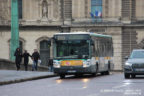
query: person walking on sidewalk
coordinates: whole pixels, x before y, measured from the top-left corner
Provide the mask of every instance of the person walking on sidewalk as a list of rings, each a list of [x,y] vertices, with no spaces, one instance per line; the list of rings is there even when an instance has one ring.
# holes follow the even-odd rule
[[[32,55],[33,64],[32,67],[32,71],[37,70],[38,61],[40,58],[40,56],[37,50],[38,49],[34,49],[34,53]]]
[[[51,72],[53,72],[53,60],[54,59],[50,58],[48,64],[50,73]]]
[[[20,48],[17,48],[14,54],[15,58],[16,68],[17,66],[17,71],[20,70],[20,65],[22,58],[22,54],[20,50]]]
[[[26,49],[22,56],[24,57],[24,61],[25,71],[27,71],[28,67],[29,57],[31,57],[31,56],[27,51]]]

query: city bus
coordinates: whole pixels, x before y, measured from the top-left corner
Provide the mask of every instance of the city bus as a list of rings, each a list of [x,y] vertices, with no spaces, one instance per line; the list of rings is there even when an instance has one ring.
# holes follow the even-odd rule
[[[77,75],[90,74],[94,76],[98,73],[105,74],[109,74],[109,72],[113,67],[113,63],[112,59],[113,55],[113,49],[112,36],[86,32],[72,32],[70,33],[58,33],[54,34],[53,41],[53,61],[54,73],[57,73],[60,77],[61,78],[65,78],[65,75]]]

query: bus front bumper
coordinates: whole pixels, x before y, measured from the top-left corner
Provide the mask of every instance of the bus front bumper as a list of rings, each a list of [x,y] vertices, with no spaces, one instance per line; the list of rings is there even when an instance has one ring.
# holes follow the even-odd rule
[[[65,74],[69,75],[74,74],[89,74],[94,72],[91,67],[84,67],[86,68],[82,67],[62,67],[60,68],[54,68],[54,73],[61,74]]]

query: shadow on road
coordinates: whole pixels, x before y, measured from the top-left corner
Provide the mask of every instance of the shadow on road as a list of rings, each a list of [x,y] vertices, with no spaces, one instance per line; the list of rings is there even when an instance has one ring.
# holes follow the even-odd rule
[[[127,78],[130,79],[144,79],[144,75],[136,75],[136,77],[134,78]]]
[[[87,74],[83,75],[66,75],[66,76],[63,80],[78,79],[83,79],[85,78],[92,79],[97,77],[108,76],[110,75],[102,75],[99,73],[95,76]],[[111,73],[111,75],[112,75],[112,74]],[[60,78],[59,77],[59,79],[60,79]]]
[[[144,79],[144,76],[137,76],[134,78],[130,78],[133,79]]]

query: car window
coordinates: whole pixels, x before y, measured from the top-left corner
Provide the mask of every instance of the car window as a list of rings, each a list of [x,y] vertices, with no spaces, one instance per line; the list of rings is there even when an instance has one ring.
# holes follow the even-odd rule
[[[144,51],[133,51],[130,57],[131,59],[134,58],[144,58]]]

